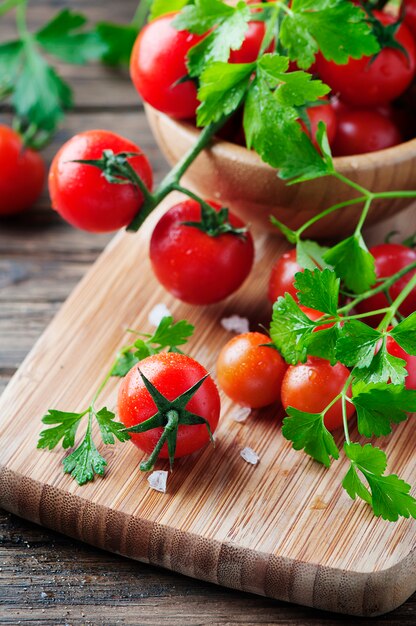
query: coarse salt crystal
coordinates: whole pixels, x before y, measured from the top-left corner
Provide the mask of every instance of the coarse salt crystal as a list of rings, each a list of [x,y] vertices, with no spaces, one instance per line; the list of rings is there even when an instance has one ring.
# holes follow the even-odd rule
[[[154,326],[157,327],[160,323],[163,318],[171,316],[171,313],[167,307],[164,303],[160,303],[155,305],[149,313],[148,318],[149,323]]]
[[[245,407],[240,407],[233,413],[232,417],[233,417],[234,421],[239,422],[245,422],[251,413],[251,408]]]
[[[148,481],[150,488],[163,493],[166,493],[168,473],[168,471],[158,470],[160,471],[155,471],[151,473],[148,477]]]
[[[245,447],[240,453],[241,457],[247,462],[251,464],[256,465],[259,461],[260,457],[257,454],[253,449],[249,447]]]
[[[249,321],[247,318],[241,317],[238,315],[233,315],[226,318],[221,318],[221,324],[226,331],[233,332],[240,334],[241,333],[245,333],[249,332]]]

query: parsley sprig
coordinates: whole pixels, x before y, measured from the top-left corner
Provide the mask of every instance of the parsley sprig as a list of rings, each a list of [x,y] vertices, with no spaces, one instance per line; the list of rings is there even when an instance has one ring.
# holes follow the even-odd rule
[[[99,451],[93,437],[93,422],[98,423],[102,444],[114,444],[116,440],[124,442],[130,439],[129,430],[116,420],[115,413],[106,407],[97,410],[96,405],[100,396],[111,377],[123,377],[136,364],[148,356],[160,353],[164,350],[180,352],[179,346],[183,346],[193,333],[194,327],[185,320],[174,322],[172,316],[166,316],[161,321],[153,334],[146,334],[131,332],[140,335],[134,342],[121,348],[108,372],[99,386],[89,406],[81,412],[68,412],[52,409],[42,418],[42,422],[49,427],[41,431],[37,447],[51,450],[61,443],[65,450],[74,447],[78,430],[85,417],[87,418],[86,430],[81,441],[71,453],[63,459],[63,471],[71,475],[80,486],[93,480],[95,475],[103,476],[107,463]],[[149,464],[143,464],[143,469],[152,465],[158,453],[153,453]],[[185,405],[181,408],[178,398],[178,410],[183,412]],[[192,419],[184,415],[183,419]],[[202,423],[196,421],[196,415],[193,423]],[[154,426],[147,424],[149,428]]]

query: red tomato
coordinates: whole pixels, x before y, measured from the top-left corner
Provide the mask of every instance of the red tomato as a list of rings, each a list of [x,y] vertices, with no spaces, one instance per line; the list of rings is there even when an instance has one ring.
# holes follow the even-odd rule
[[[178,31],[171,25],[176,14],[172,13],[161,17],[147,24],[140,33],[133,48],[130,63],[131,78],[136,89],[143,99],[155,108],[175,118],[181,119],[193,117],[198,105],[196,84],[191,80],[178,82],[189,74],[186,65],[187,54],[190,49],[202,40],[202,36],[191,34],[187,31]]]
[[[323,81],[330,86],[335,93],[339,93],[341,99],[350,104],[360,106],[375,106],[390,102],[400,96],[410,84],[415,74],[416,64],[416,45],[410,32],[405,25],[401,24],[395,34],[395,38],[404,48],[407,52],[408,57],[400,50],[387,47],[382,49],[378,54],[375,59],[365,56],[360,59],[350,59],[346,65],[337,65],[332,61],[328,61],[319,53],[317,60],[317,66],[318,72]],[[374,16],[384,25],[395,23],[395,18],[388,14],[374,11]]]
[[[100,159],[105,149],[111,149],[114,153],[125,152],[142,153],[138,156],[129,158],[128,161],[150,190],[152,186],[152,170],[148,160],[139,147],[130,141],[112,132],[103,130],[91,130],[76,135],[63,145],[52,161],[49,177],[49,189],[53,208],[66,220],[75,227],[93,232],[109,232],[128,225],[143,204],[143,196],[140,190],[132,184],[114,184],[107,181],[100,170],[94,166],[70,162],[75,160]]]
[[[287,291],[297,302],[297,292],[294,286],[294,277],[296,273],[304,271],[297,262],[296,249],[291,250],[286,252],[281,256],[277,260],[274,264],[271,271],[268,288],[268,299],[273,303],[277,300],[279,296],[283,296]]]
[[[407,354],[397,343],[393,338],[389,336],[386,343],[387,350],[391,355],[402,359],[406,361],[406,367],[408,374],[405,379],[405,385],[407,389],[416,389],[416,356]]]
[[[4,125],[0,125],[0,215],[13,215],[31,207],[39,197],[43,188],[45,176],[45,163],[39,153],[24,147],[20,136],[12,129]]]
[[[232,339],[222,348],[217,361],[217,376],[220,387],[233,401],[241,405],[253,408],[265,407],[279,400],[282,381],[287,365],[277,350],[262,344],[270,344],[270,338],[263,334],[256,332],[250,332],[236,336]]]
[[[335,138],[332,144],[333,152],[334,156],[343,156],[373,152],[379,150],[385,149],[401,143],[403,139],[397,125],[385,115],[375,110],[361,109],[348,109],[337,114],[338,123]]]
[[[350,374],[349,370],[341,363],[337,363],[333,366],[326,360],[315,357],[308,357],[307,363],[301,363],[289,367],[284,377],[282,385],[282,404],[285,409],[290,406],[304,412],[315,413],[321,413],[343,388]],[[342,407],[341,398],[325,413],[324,422],[327,429],[332,431],[342,426]],[[355,413],[355,407],[348,402],[346,403],[348,419]],[[351,398],[351,389],[346,393]]]
[[[201,207],[195,200],[189,199],[180,202],[167,211],[157,224],[152,235],[150,245],[150,257],[153,269],[158,280],[174,296],[188,303],[202,305],[217,302],[225,298],[238,289],[250,272],[254,258],[254,248],[251,234],[247,232],[244,238],[228,233],[217,236],[210,236],[193,226],[184,225],[184,222],[201,222]],[[244,226],[243,222],[230,212],[229,219],[232,226],[239,228]],[[221,206],[211,201],[210,206],[218,210]]]
[[[251,63],[257,60],[265,33],[265,23],[262,21],[250,21],[248,24],[248,28],[242,45],[239,50],[233,50],[230,52],[229,61],[231,63]],[[274,48],[274,44],[272,42],[268,47],[265,52],[272,52]]]
[[[143,422],[156,414],[157,410],[155,403],[146,388],[140,375],[139,369],[144,374],[163,396],[172,401],[189,389],[208,373],[205,368],[193,359],[185,355],[176,353],[162,353],[147,358],[135,365],[121,382],[118,397],[118,411],[120,419],[123,423],[128,428]],[[186,406],[187,410],[206,419],[209,423],[213,433],[216,429],[220,413],[220,400],[217,388],[211,377],[208,377]],[[179,425],[178,430],[175,457],[181,457],[192,453],[206,445],[210,441],[207,427],[204,423],[200,425]],[[149,454],[153,451],[163,432],[162,426],[142,433],[131,434],[132,441],[137,447]],[[168,452],[166,442],[162,447],[159,457],[168,459]]]
[[[376,273],[377,278],[383,278],[391,276],[411,263],[416,262],[416,250],[400,244],[380,244],[370,248],[370,253],[374,256]],[[356,308],[359,313],[365,313],[388,307],[389,303],[387,298],[383,293],[379,293],[359,303]],[[389,293],[392,300],[396,298],[416,272],[416,270],[411,270],[389,288]],[[406,317],[416,310],[416,288],[414,288],[399,308],[400,313]],[[380,314],[365,318],[365,322],[376,327],[381,321],[384,315]]]
[[[404,22],[408,28],[412,33],[415,38],[416,36],[416,0],[404,0],[401,6],[401,17],[404,18]]]
[[[321,312],[311,308],[301,305],[299,307],[302,311],[310,320],[315,321],[316,321],[322,317],[325,314]],[[330,328],[335,324],[333,323],[328,323],[315,327],[314,332]]]
[[[313,143],[317,148],[316,135],[318,129],[318,125],[321,120],[326,125],[328,140],[331,146],[333,144],[337,129],[337,117],[333,108],[329,102],[318,106],[312,106],[307,109],[307,115],[309,119],[311,128],[311,134],[302,120],[301,123],[303,129],[311,138]]]

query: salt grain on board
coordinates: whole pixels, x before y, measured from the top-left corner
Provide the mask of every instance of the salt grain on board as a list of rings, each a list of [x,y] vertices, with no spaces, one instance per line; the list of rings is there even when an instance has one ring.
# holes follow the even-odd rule
[[[163,318],[171,316],[171,313],[165,304],[160,303],[155,305],[149,313],[148,318],[149,323],[154,326],[157,327],[160,323]]]
[[[160,471],[155,471],[151,473],[148,477],[148,482],[151,489],[164,493],[166,493],[168,473],[168,471],[158,470]]]
[[[245,422],[251,413],[251,408],[243,407],[239,407],[234,411],[232,415],[233,420],[240,423]]]
[[[241,457],[247,462],[251,464],[255,465],[259,462],[260,458],[257,454],[253,449],[249,447],[245,447],[240,453]]]
[[[226,318],[221,318],[221,324],[226,331],[233,332],[240,334],[249,332],[249,321],[247,318],[241,317],[238,315],[233,315]]]

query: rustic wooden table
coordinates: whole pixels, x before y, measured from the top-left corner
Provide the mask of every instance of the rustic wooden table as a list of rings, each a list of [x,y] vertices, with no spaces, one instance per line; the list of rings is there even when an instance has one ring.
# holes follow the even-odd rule
[[[100,551],[0,511],[0,624],[7,624],[161,624],[335,624],[342,623],[367,624],[368,620],[326,613],[217,587]],[[95,236],[75,230],[65,224],[50,210],[47,192],[31,212],[14,219],[0,221],[0,393],[6,385],[29,350],[81,277],[109,240],[110,236]],[[67,117],[54,141],[44,153],[48,162],[60,145],[76,132],[90,128],[106,128],[119,132],[137,142],[150,157],[158,180],[167,169],[147,126],[142,108],[125,72],[113,71],[93,65],[84,68],[64,66],[60,69],[74,87],[77,106]],[[134,11],[135,1],[90,3],[87,7],[79,0],[70,5],[88,12],[92,19],[128,20]],[[416,595],[394,612],[371,621],[375,624],[414,625],[416,620]],[[43,23],[62,2],[38,0],[30,11],[30,21],[33,26]],[[0,40],[11,38],[13,31],[12,21],[8,18],[0,22]],[[0,111],[0,122],[10,122],[10,112],[4,107]],[[400,224],[408,232],[409,211],[400,218]]]

